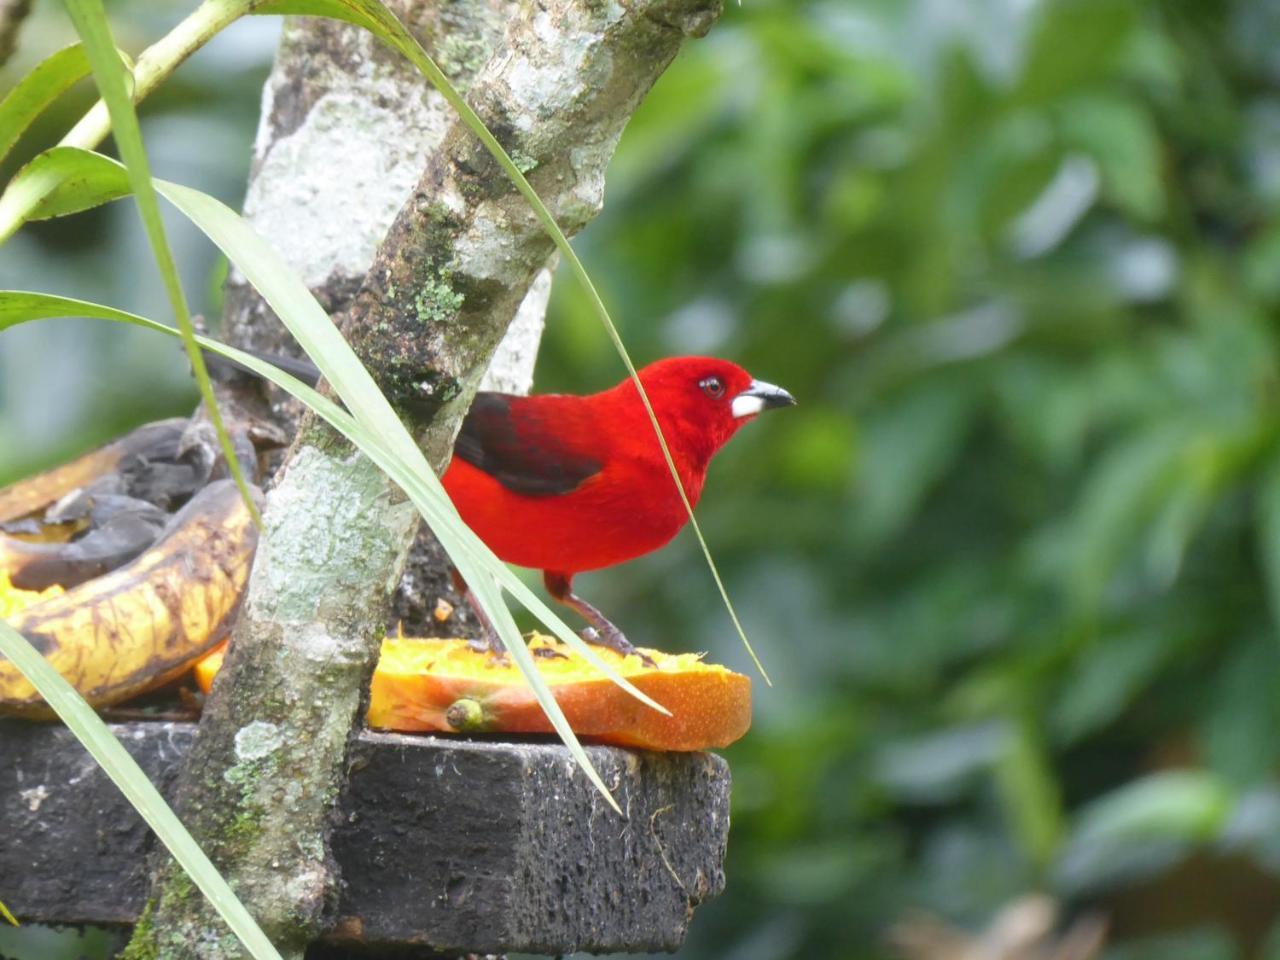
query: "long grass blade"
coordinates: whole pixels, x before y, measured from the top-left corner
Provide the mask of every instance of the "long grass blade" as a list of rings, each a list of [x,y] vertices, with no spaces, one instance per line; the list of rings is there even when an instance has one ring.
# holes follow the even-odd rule
[[[498,578],[499,583],[564,642],[607,677],[648,706],[665,714],[670,712],[617,673],[554,612],[515,575],[467,528],[411,437],[399,450],[409,453],[409,460],[390,450],[385,438],[408,433],[392,411],[385,420],[373,416],[373,427],[356,424],[351,415],[318,392],[264,362],[205,337],[196,336],[200,346],[233,359],[297,397],[360,447],[416,501],[424,518],[441,539],[464,576],[482,571]],[[195,222],[207,228],[214,221],[222,221],[223,231],[210,236],[232,248],[239,249],[250,272],[270,290],[269,302],[284,316],[296,317],[290,298],[304,298],[316,315],[300,322],[302,326],[315,325],[321,341],[311,345],[316,351],[332,349],[351,350],[341,336],[318,326],[323,313],[305,286],[292,276],[273,250],[257,237],[238,215],[213,199],[194,191],[176,192],[174,185],[159,182],[162,190],[173,191],[174,197],[198,202],[186,212],[202,217]],[[126,322],[176,336],[175,329],[145,318],[91,302],[37,293],[0,291],[0,330],[27,320],[64,316],[82,316]],[[101,164],[119,168],[114,160],[80,150],[87,164]],[[311,340],[303,330],[300,342]],[[200,201],[211,205],[201,211]]]
[[[411,61],[454,109],[511,180],[528,203],[582,286],[636,387],[657,437],[674,484],[731,621],[754,664],[767,684],[773,685],[743,627],[679,477],[677,468],[653,407],[601,295],[555,219],[504,148],[415,38],[380,0],[279,0],[265,4],[253,12],[303,14],[336,17],[364,26]]]
[[[165,232],[136,113],[126,80],[127,74],[114,42],[101,0],[65,0],[66,7],[80,37],[100,93],[111,118],[114,138],[125,165],[141,218],[168,296],[207,414],[214,429],[228,468],[255,523],[261,528],[261,519],[220,413],[203,357],[194,339],[194,331],[185,295]]]
[[[11,925],[14,926],[19,926],[18,921],[4,903],[0,900],[0,917]]]
[[[360,448],[402,488],[435,531],[479,599],[558,733],[591,781],[604,792],[610,804],[617,808],[541,677],[504,603],[492,587],[510,582],[524,586],[460,520],[443,490],[434,490],[424,477],[439,483],[423,460],[421,468],[406,464],[387,448],[380,432],[368,429],[346,410],[297,379],[266,362],[203,336],[197,338],[201,347],[240,363],[294,395]],[[81,316],[129,323],[176,337],[177,331],[155,321],[99,304],[50,295],[15,291],[0,291],[0,331],[26,321],[63,316]],[[653,708],[668,712],[619,676],[614,680]],[[586,655],[598,662],[598,655],[587,646]],[[581,640],[571,633],[578,646],[584,646]],[[614,673],[601,662],[606,672]]]
[[[500,584],[552,630],[554,634],[615,682],[654,709],[667,711],[618,675],[569,626],[480,543],[458,517],[434,474],[425,465],[425,460],[354,355],[307,290],[272,249],[255,234],[239,216],[219,202],[200,193],[160,181],[158,187],[227,252],[236,251],[235,258],[280,316],[288,318],[296,338],[311,355],[322,353],[337,358],[322,368],[327,378],[349,396],[352,409],[374,411],[369,418],[375,437],[400,437],[397,458],[419,465],[416,476],[395,479],[403,486],[417,483],[430,492],[430,503],[442,504],[423,514],[434,530],[444,530],[461,542],[483,546],[482,561],[500,565]],[[129,191],[127,176],[119,163],[102,155],[73,148],[55,147],[30,163],[30,177],[37,180],[54,160],[61,169],[54,175],[67,177],[57,189],[46,195],[46,201],[76,207],[84,193],[113,192],[120,197]],[[87,310],[90,305],[81,301],[65,301],[74,314],[74,303]],[[313,399],[302,398],[314,407]]]
[[[0,653],[7,657],[32,684],[117,787],[135,808],[256,960],[281,960],[280,955],[141,769],[93,710],[22,635],[0,620]]]
[[[482,142],[524,196],[580,282],[638,390],[695,535],[735,629],[766,683],[770,680],[741,623],[679,477],[673,459],[651,403],[601,296],[559,226],[513,161],[423,49],[385,6],[375,0],[279,0],[257,4],[242,0],[207,0],[185,21],[139,60],[137,95],[144,96],[186,56],[243,13],[309,14],[346,20],[370,30],[409,59],[445,97]],[[47,170],[42,180],[28,179],[24,195],[14,197],[8,190],[0,199],[0,243],[10,236],[60,181]],[[92,110],[63,141],[64,146],[94,146],[105,131],[99,108]],[[103,195],[91,202],[103,202],[114,197]]]
[[[285,324],[353,414],[401,463],[410,467],[408,478],[393,477],[402,487],[406,483],[430,493],[431,514],[423,514],[434,531],[472,545],[471,554],[482,558],[502,584],[528,607],[527,596],[537,608],[529,607],[556,635],[616,683],[651,706],[662,709],[616,673],[556,615],[536,598],[528,589],[465,525],[415,442],[364,367],[305,285],[237,213],[207,194],[160,180],[156,188],[214,242],[251,282]]]

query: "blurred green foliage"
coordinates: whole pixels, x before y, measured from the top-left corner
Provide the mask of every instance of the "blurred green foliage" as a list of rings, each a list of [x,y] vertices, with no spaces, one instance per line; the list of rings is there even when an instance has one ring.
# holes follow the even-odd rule
[[[0,342],[0,485],[117,435],[136,423],[191,410],[198,398],[177,344],[164,337],[90,321],[53,321],[8,331]],[[154,174],[193,185],[237,205],[243,196],[259,102],[280,26],[274,19],[258,18],[236,24],[195,55],[148,100],[141,119]],[[131,199],[67,219],[29,224],[0,249],[0,285],[7,289],[31,289],[90,299],[171,321],[167,300]],[[213,250],[179,215],[166,220],[192,309],[215,321],[219,313],[221,268]],[[40,4],[22,30],[18,52],[0,73],[0,95],[44,57],[77,39],[61,3]],[[135,54],[174,26],[195,4],[113,0],[109,7],[118,44]],[[93,102],[92,81],[85,81],[52,107],[0,168],[4,181],[36,153],[56,142]]]
[[[1119,956],[1174,956],[1150,936],[1187,933],[1187,957],[1255,957],[1280,914],[1280,646],[1280,466],[1276,305],[1280,298],[1280,62],[1275,53],[1280,5],[1263,2],[750,1],[678,61],[630,127],[611,179],[608,209],[583,244],[638,356],[704,351],[731,356],[796,393],[799,407],[751,425],[715,465],[701,516],[779,686],[758,691],[754,733],[729,752],[736,780],[728,894],[698,915],[689,955],[882,957],[884,926],[917,906],[978,927],[1003,903],[1031,888],[1112,914]],[[638,635],[701,648],[744,667],[694,550],[686,543],[588,585]],[[559,285],[542,369],[544,387],[606,383],[617,370],[575,289]],[[1243,871],[1258,889],[1247,912],[1222,910],[1219,889]],[[1198,894],[1172,883],[1189,863],[1203,879]]]
[[[696,351],[731,357],[796,394],[800,406],[752,424],[715,463],[699,515],[777,686],[757,685],[755,730],[728,753],[736,778],[727,893],[699,911],[684,956],[752,960],[807,956],[886,957],[885,928],[917,907],[976,928],[1018,894],[1039,889],[1114,920],[1109,960],[1280,958],[1280,651],[1275,638],[1280,606],[1280,215],[1280,4],[1269,0],[748,0],[678,59],[631,124],[611,173],[607,211],[578,242],[637,360]],[[138,391],[140,379],[181,385],[181,360],[168,344],[105,355],[118,331],[76,344],[52,328],[0,346],[0,479],[190,400],[178,387]],[[194,62],[146,116],[160,172],[235,199],[241,189],[267,46],[252,63]],[[701,649],[746,671],[748,665],[690,538],[627,568],[586,578],[583,589],[643,643]],[[79,293],[163,317],[159,289],[123,209],[26,232],[0,254],[0,283]],[[615,382],[622,372],[593,315],[568,277],[558,282],[539,372],[540,389],[588,390]],[[188,257],[198,279],[214,270],[208,251]],[[96,393],[26,384],[94,384]]]

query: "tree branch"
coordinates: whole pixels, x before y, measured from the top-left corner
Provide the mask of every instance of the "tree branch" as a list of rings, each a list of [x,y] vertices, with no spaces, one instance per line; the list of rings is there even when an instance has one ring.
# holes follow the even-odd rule
[[[361,287],[378,246],[455,118],[444,98],[425,84],[414,65],[361,30],[336,21],[287,21],[281,49],[266,87],[245,214],[301,274],[330,314],[341,314]],[[403,0],[391,7],[423,43],[459,89],[465,91],[501,40],[506,26],[518,13],[518,0],[493,0],[448,4]],[[457,635],[477,626],[469,610],[455,594],[442,548],[427,528],[418,532],[393,602],[394,621],[415,635]],[[489,365],[481,387],[519,394],[529,391],[551,285],[550,263],[532,286]],[[244,278],[233,272],[227,286],[223,338],[245,348],[295,355],[299,348]],[[293,433],[303,408],[280,393],[255,380],[243,380],[235,390],[240,404],[271,399],[276,422]],[[454,611],[445,622],[433,616],[442,598]]]
[[[0,0],[0,66],[4,65],[16,50],[18,32],[31,10],[32,0]]]
[[[178,790],[178,810],[276,942],[294,958],[321,929],[338,880],[327,843],[334,801],[343,780],[347,741],[376,659],[389,589],[397,579],[416,524],[414,512],[385,477],[321,424],[307,419],[267,502],[266,521],[245,606]],[[498,344],[551,254],[551,244],[506,178],[460,122],[450,124],[407,203],[400,208],[343,320],[350,340],[395,405],[407,416],[437,470],[447,461],[455,430]],[[592,0],[542,0],[509,20],[503,45],[476,76],[469,95],[480,114],[519,161],[568,233],[578,231],[601,207],[605,167],[628,117],[689,34],[706,32],[719,12],[719,0],[635,0],[629,7]],[[149,907],[126,956],[224,958],[242,955],[200,896],[169,864],[155,875]],[[436,39],[464,52],[485,41],[479,31]],[[292,207],[296,217],[309,217],[305,199]],[[337,286],[331,304],[345,299]]]

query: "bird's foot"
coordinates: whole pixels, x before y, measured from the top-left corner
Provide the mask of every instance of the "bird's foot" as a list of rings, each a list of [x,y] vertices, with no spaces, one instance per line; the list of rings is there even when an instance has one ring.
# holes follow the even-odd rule
[[[554,648],[546,646],[538,646],[536,647],[531,647],[531,651],[534,656],[546,659],[568,659],[567,655]]]
[[[509,663],[509,656],[500,638],[494,633],[490,631],[485,631],[485,635],[479,638],[472,638],[467,641],[468,647],[474,652],[487,655],[492,665],[505,666]]]
[[[586,627],[580,634],[583,640],[590,644],[607,648],[625,657],[633,654],[639,657],[646,666],[651,667],[658,666],[654,660],[634,646],[619,629],[609,624],[602,631],[594,627]]]

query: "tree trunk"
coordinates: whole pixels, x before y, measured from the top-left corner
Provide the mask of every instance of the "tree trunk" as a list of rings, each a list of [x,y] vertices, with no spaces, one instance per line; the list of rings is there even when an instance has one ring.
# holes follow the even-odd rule
[[[546,268],[553,247],[516,191],[461,122],[449,117],[393,57],[344,25],[300,21],[289,25],[266,96],[247,211],[320,296],[438,469],[446,463],[457,426],[514,317],[522,317],[520,340],[507,339],[504,387],[527,385],[546,295]],[[413,509],[379,471],[323,425],[305,417],[271,494],[250,587],[220,679],[212,692],[178,790],[178,812],[286,956],[298,958],[322,928],[338,880],[328,846],[329,820],[344,774],[346,747],[376,658],[390,590],[397,581],[417,523]],[[704,33],[718,15],[719,0],[637,0],[629,7],[592,0],[549,0],[526,6],[490,1],[401,11],[426,45],[468,88],[472,104],[522,165],[567,234],[578,231],[601,207],[605,167],[630,114],[688,36]],[[167,861],[157,864],[147,910],[125,956],[222,958],[243,956],[241,948],[182,873]],[[233,277],[224,325],[233,342],[272,350],[286,344],[259,300]]]

